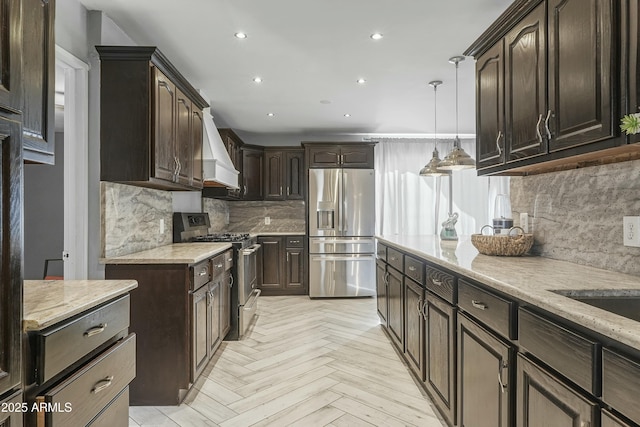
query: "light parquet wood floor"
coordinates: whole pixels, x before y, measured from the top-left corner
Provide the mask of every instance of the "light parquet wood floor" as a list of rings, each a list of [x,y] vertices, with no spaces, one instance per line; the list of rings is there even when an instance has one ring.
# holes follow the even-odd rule
[[[261,297],[258,317],[245,340],[224,342],[183,403],[174,407],[130,407],[130,426],[306,426],[404,426],[441,427],[445,425],[436,416],[428,398],[415,382],[379,325],[374,298],[312,300],[305,296]]]

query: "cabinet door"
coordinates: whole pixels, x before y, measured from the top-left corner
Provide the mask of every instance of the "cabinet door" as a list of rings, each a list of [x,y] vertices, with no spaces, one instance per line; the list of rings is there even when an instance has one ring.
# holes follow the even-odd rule
[[[202,111],[197,108],[195,104],[192,104],[191,136],[191,142],[192,154],[191,159],[192,163],[191,182],[191,186],[200,190],[203,186],[203,157],[202,153],[203,147],[203,120]]]
[[[408,278],[404,276],[404,313],[405,335],[405,349],[404,354],[406,359],[409,363],[410,368],[414,371],[420,380],[424,380],[424,319],[422,311],[422,307],[424,299],[424,289]]]
[[[339,167],[340,163],[340,146],[324,146],[322,147],[308,147],[309,160],[308,158],[310,168],[322,168]]]
[[[492,166],[504,163],[505,157],[504,112],[504,45],[502,39],[476,60],[476,98],[477,150],[478,168]]]
[[[0,9],[0,20],[3,29],[0,33],[0,105],[7,107],[12,110],[19,110],[22,108],[21,101],[22,94],[21,81],[22,63],[21,56],[22,48],[21,3],[19,0],[4,0]],[[29,15],[33,14],[34,10],[29,10]],[[32,2],[22,2],[30,5]]]
[[[304,266],[305,254],[303,248],[287,248],[286,251],[285,276],[285,289],[293,293],[304,293],[306,286],[306,276]]]
[[[625,52],[628,59],[628,64],[626,68],[626,77],[628,80],[628,96],[626,108],[623,108],[623,114],[630,114],[640,112],[640,3],[636,0],[629,0],[623,9],[626,13],[620,23],[628,22],[627,31],[622,34],[622,45],[626,47]],[[635,143],[640,142],[640,134],[628,135],[627,137],[629,143]]]
[[[268,237],[260,237],[258,240],[262,246],[261,250],[262,256],[262,282],[260,285],[264,295],[270,291],[284,290],[284,280],[282,271],[284,247],[284,238],[270,236]]]
[[[558,427],[595,426],[596,415],[599,405],[586,399],[565,385],[556,378],[524,357],[519,354],[517,364],[517,427],[553,426]]]
[[[546,140],[543,135],[544,121],[547,112],[546,101],[546,25],[545,2],[542,2],[515,26],[505,37],[505,113],[507,162],[514,161],[546,153]]]
[[[363,147],[353,146],[342,146],[341,151],[341,164],[343,167],[354,168],[374,168],[374,150],[373,146],[368,145]]]
[[[388,270],[388,316],[388,330],[393,341],[401,352],[404,352],[404,339],[403,292],[403,284],[402,275],[394,269],[390,268]]]
[[[432,397],[433,401],[450,425],[455,425],[456,415],[456,386],[455,382],[456,362],[456,336],[455,332],[456,322],[454,307],[432,294],[427,292],[425,311],[427,319],[426,326],[425,361],[425,384],[427,389]]]
[[[548,80],[550,117],[548,126],[549,150],[555,151],[574,146],[586,144],[614,137],[618,132],[617,125],[612,127],[612,118],[616,109],[612,99],[612,84],[616,50],[614,46],[612,29],[616,28],[613,10],[613,0],[548,0],[548,45],[549,71]]]
[[[23,103],[22,107],[24,157],[25,160],[54,164],[54,89],[55,81],[54,28],[55,6],[54,0],[21,0],[22,6],[22,62],[23,66],[22,73]],[[8,61],[4,61],[3,66],[11,67]],[[6,36],[7,28],[3,26],[3,32]],[[9,53],[3,51],[2,55]]]
[[[154,171],[152,175],[156,178],[172,181],[176,180],[176,174],[178,166],[177,156],[175,154],[175,145],[176,101],[176,89],[174,84],[160,71],[154,67],[154,107],[154,146],[152,151],[154,155]]]
[[[284,183],[285,175],[285,166],[284,153],[281,151],[266,151],[265,155],[264,196],[265,200],[285,200],[285,187]]]
[[[20,154],[22,149],[20,129],[20,124],[0,117],[0,176],[0,210],[1,214],[0,231],[0,269],[2,276],[0,283],[0,395],[21,385],[21,357],[22,269],[22,217],[23,213],[22,186],[22,172],[23,168]]]
[[[286,195],[286,199],[291,200],[304,200],[305,190],[305,181],[304,150],[297,150],[295,151],[289,151],[285,152],[285,173]]]
[[[17,392],[17,393],[0,402],[0,407],[3,409],[0,413],[0,427],[23,427],[23,413],[19,410],[13,410],[14,407],[20,409],[23,403],[22,396],[22,392]]]
[[[458,373],[458,425],[469,427],[508,427],[512,425],[513,414],[511,409],[512,401],[512,376],[513,368],[511,347],[486,330],[462,315],[458,314],[458,355],[457,359]],[[539,424],[541,426],[554,424]]]
[[[177,174],[177,182],[186,185],[190,185],[192,174],[192,141],[191,128],[192,106],[191,101],[177,88],[175,88],[176,94],[176,108],[175,141],[175,154],[177,158],[178,165]]]
[[[231,288],[233,284],[233,277],[230,270],[225,272],[220,287],[220,339],[223,340],[230,329],[231,303]]]
[[[384,263],[378,261],[376,264],[376,287],[377,309],[381,324],[386,327],[388,324],[388,312],[387,289],[387,275],[386,268]]]
[[[242,198],[246,200],[263,200],[263,187],[262,183],[263,175],[263,159],[264,155],[263,150],[243,148],[242,150],[243,164],[242,169],[243,191]]]
[[[191,382],[194,382],[206,365],[209,359],[208,354],[208,320],[208,300],[209,290],[207,284],[192,294],[192,326],[191,330],[193,335],[191,348],[192,358]]]
[[[209,358],[213,355],[220,344],[221,323],[220,320],[220,297],[221,291],[220,289],[223,276],[219,276],[209,283],[207,296],[208,300],[207,315],[208,352]]]

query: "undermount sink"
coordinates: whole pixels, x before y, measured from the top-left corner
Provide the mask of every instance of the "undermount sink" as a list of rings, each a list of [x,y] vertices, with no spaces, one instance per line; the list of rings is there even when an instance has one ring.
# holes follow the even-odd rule
[[[640,290],[613,290],[581,290],[577,291],[573,290],[554,290],[553,292],[575,300],[630,319],[640,322]]]

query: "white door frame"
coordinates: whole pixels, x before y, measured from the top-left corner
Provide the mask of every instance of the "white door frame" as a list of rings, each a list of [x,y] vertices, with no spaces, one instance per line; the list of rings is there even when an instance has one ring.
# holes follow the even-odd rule
[[[64,128],[64,250],[62,256],[64,260],[64,279],[86,279],[88,275],[88,77],[89,65],[56,44],[55,49],[56,65],[65,68]]]

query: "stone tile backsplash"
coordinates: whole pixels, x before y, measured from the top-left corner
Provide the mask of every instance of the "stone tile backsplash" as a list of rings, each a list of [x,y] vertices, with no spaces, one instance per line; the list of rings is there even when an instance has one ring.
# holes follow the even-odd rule
[[[247,232],[251,233],[270,232],[305,232],[305,205],[303,201],[236,201],[228,203],[230,220],[228,228],[229,232]],[[270,225],[265,225],[265,217],[270,217]]]
[[[102,257],[115,257],[153,248],[172,243],[172,221],[173,209],[171,192],[107,182],[101,182],[101,223]],[[164,232],[160,233],[160,219],[164,220]]]
[[[519,214],[526,211],[529,215],[529,227],[535,238],[532,253],[546,257],[640,276],[640,248],[623,246],[623,216],[640,215],[640,160],[524,177],[512,177],[510,187],[512,208],[515,222],[519,220]]]

